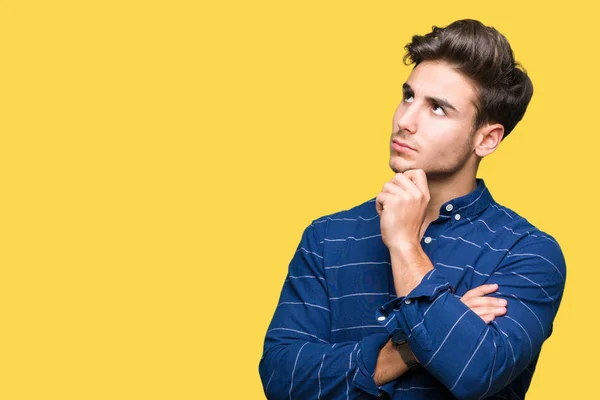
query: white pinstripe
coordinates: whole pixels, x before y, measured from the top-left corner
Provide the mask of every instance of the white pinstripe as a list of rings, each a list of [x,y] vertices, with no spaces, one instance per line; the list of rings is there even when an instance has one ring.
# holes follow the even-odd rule
[[[475,350],[464,367],[454,384],[450,389],[451,392],[456,386],[463,375],[465,371],[474,357],[480,347],[489,333],[489,329],[486,329],[485,335],[483,337],[478,344]]]
[[[388,325],[396,316],[397,315],[393,314],[392,317],[391,316],[385,324],[384,327],[387,327]]]
[[[482,219],[476,219],[475,222],[480,222],[484,224],[490,232],[494,233],[498,232],[493,230],[492,230],[486,222]],[[471,218],[465,218],[472,224],[474,224]]]
[[[425,367],[429,365],[443,346],[450,335],[454,329],[457,325],[462,319],[470,310],[471,309],[468,309],[460,316],[446,336],[438,348],[427,363],[422,366]]]
[[[474,273],[478,274],[479,275],[488,277],[491,275],[479,272],[472,266],[467,264],[465,267],[472,269]],[[461,267],[448,265],[440,263],[436,263],[436,265],[438,265],[444,267],[456,269],[460,270],[464,270],[465,269]]]
[[[274,368],[272,373],[265,388],[265,393],[267,392],[271,381],[273,377],[275,372],[275,368]]]
[[[367,237],[356,238],[352,236],[350,236],[346,238],[332,239],[324,238],[324,241],[333,242],[342,241],[346,241],[349,239],[351,239],[357,241],[369,239],[383,236],[380,234],[375,234],[377,235],[365,236]]]
[[[466,267],[472,269],[474,273],[475,273],[481,276],[490,277],[490,274],[488,274],[482,273],[478,271],[472,266],[467,264]]]
[[[357,367],[354,375],[352,379],[353,383],[354,382],[356,377],[359,370],[359,368]],[[358,359],[358,357],[360,353],[361,349],[359,349],[356,355],[357,361]],[[356,350],[356,345],[355,348]],[[358,346],[358,343],[357,344]]]
[[[540,326],[542,333],[544,339],[546,337],[542,322],[541,321],[535,313],[535,312],[520,299],[515,295],[513,294],[506,294],[498,292],[496,292],[496,294],[506,296],[510,296],[515,298],[532,313],[538,322]]]
[[[349,387],[348,376],[348,372],[346,372],[345,375],[346,384],[347,388],[346,395],[346,399],[349,400]]]
[[[325,280],[325,278],[321,277],[305,275],[303,276],[291,276],[291,275],[287,277],[291,279],[316,279]]]
[[[313,337],[321,341],[322,342],[330,344],[327,341],[322,339],[315,335],[305,332],[288,328],[271,328],[267,333],[274,331],[282,330],[287,331],[295,332],[296,333],[303,334],[308,336]]]
[[[277,306],[282,305],[305,305],[313,307],[322,309],[328,312],[330,312],[330,310],[329,309],[322,306],[309,303],[305,302],[282,302]]]
[[[289,399],[291,400],[291,394],[293,386],[294,379],[294,375],[298,359],[302,350],[308,343],[309,342],[306,342],[300,348],[295,361],[291,377],[291,383],[289,393]]]
[[[324,267],[324,269],[337,269],[346,267],[350,266],[367,265],[379,265],[383,264],[392,266],[391,265],[391,263],[387,262],[383,261],[385,262],[362,262],[352,263],[340,265]]]
[[[353,376],[352,380],[353,384],[354,382],[359,370],[359,368],[356,368],[355,373]],[[357,355],[358,357],[358,352]]]
[[[429,280],[431,276],[432,276],[435,271],[435,269],[434,269],[430,271],[427,276],[427,280]]]
[[[471,242],[461,237],[450,237],[442,235],[439,236],[448,239],[455,240],[461,240],[466,243],[476,246],[476,247],[481,248],[478,244]]]
[[[320,367],[318,371],[318,381],[319,387],[318,400],[320,399],[321,393],[321,381],[320,374],[323,367],[324,359],[326,354],[324,352],[322,359]]]
[[[511,317],[507,315],[505,317],[511,320],[517,324],[525,333],[529,341],[530,345],[530,362],[533,358],[533,345],[530,337],[528,333],[524,327],[517,321],[515,320]]]
[[[497,354],[497,346],[495,342],[493,340],[492,342],[494,346],[494,357],[491,371],[489,383],[488,387],[486,391],[478,400],[480,400],[484,398],[490,390],[491,389],[492,379],[493,377],[496,360]]]
[[[437,390],[445,388],[441,386],[435,387],[423,387],[411,386],[413,387],[403,388],[396,388],[395,391],[401,391],[420,390]]]
[[[329,300],[337,300],[348,297],[362,296],[373,295],[383,295],[387,296],[390,295],[386,292],[387,293],[361,293],[349,294],[337,297],[329,298]]]
[[[412,332],[407,336],[407,339],[411,337],[412,335],[413,330],[422,324],[423,324],[425,317],[433,305],[440,299],[449,293],[450,292],[443,292],[445,293],[441,295],[436,298],[428,307],[423,314],[423,319],[409,330]]]
[[[510,341],[509,336],[509,335],[504,332],[497,323],[496,321],[492,321],[491,323],[506,337],[506,340],[510,347],[512,356],[513,364],[511,371],[511,372],[506,383],[507,384],[511,381],[512,375],[514,371],[516,364],[516,359],[513,347]]]
[[[302,247],[295,252],[300,252],[302,250],[306,252],[307,253],[312,254],[318,257],[319,258],[323,259],[323,256],[320,255],[314,252],[308,250],[303,247]]]
[[[333,221],[359,221],[357,220],[369,221],[379,217],[379,215],[375,215],[374,217],[365,218],[365,217],[360,216],[356,218],[334,218],[328,217],[324,219],[318,220],[312,223],[322,223],[328,221],[328,220]]]
[[[485,242],[483,243],[486,244],[491,250],[496,251],[500,251],[509,252],[509,253],[511,252],[507,249],[496,249],[492,247],[489,243]]]
[[[454,211],[454,212],[458,212],[458,211],[468,207],[477,202],[483,195],[487,190],[487,187],[485,187],[477,198],[470,203],[466,205],[455,210]]]
[[[435,287],[432,291],[431,297],[432,295],[433,297],[433,295],[437,289],[448,285],[449,284],[444,283],[446,284],[439,285]]]
[[[351,370],[352,366],[352,356],[354,352],[358,346],[358,343],[356,343],[353,349],[350,354],[349,361],[349,370]]]
[[[491,204],[491,206],[496,208],[501,211],[505,213],[509,218],[514,219],[510,214],[503,209],[494,204]]]
[[[437,263],[434,265],[438,265],[440,266],[454,269],[463,270],[465,269],[457,266],[454,266],[448,265],[441,263]]]
[[[356,326],[341,328],[331,329],[331,332],[336,332],[346,330],[360,329],[367,328],[383,328],[383,326],[379,325],[365,325],[361,326]]]
[[[538,257],[546,261],[554,267],[561,277],[564,282],[565,279],[563,275],[555,264],[554,265],[551,261],[540,255],[532,253],[522,253],[514,254],[509,252],[509,256],[508,254],[507,257],[527,256],[533,256]]]

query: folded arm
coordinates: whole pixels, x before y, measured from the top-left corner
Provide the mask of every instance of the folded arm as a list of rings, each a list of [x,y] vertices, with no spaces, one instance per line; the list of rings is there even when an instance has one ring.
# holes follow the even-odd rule
[[[397,284],[398,297],[378,310],[389,333],[399,338],[406,337],[412,350],[423,366],[459,399],[477,399],[491,395],[506,386],[537,358],[544,340],[550,335],[554,318],[561,300],[565,281],[565,265],[564,258],[558,244],[543,238],[526,238],[515,248],[508,250],[503,262],[489,278],[488,283],[496,283],[499,288],[492,296],[504,299],[508,302],[506,315],[498,318],[488,325],[454,294],[449,282],[440,271],[433,269],[424,253],[392,257],[392,265],[395,270],[394,277],[413,275],[402,282],[419,282],[415,285]]]
[[[304,231],[301,241],[289,267],[289,272],[283,287],[278,305],[266,335],[263,357],[260,362],[259,370],[265,393],[268,399],[310,398],[333,399],[339,398],[348,399],[374,398],[380,392],[373,378],[377,355],[390,337],[387,333],[374,334],[356,342],[330,343],[331,326],[329,300],[323,265],[323,231],[325,223],[313,223]]]

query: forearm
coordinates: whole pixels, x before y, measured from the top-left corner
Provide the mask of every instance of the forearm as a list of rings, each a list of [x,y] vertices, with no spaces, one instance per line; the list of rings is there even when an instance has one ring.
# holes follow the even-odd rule
[[[265,352],[258,367],[267,399],[288,399],[291,392],[293,398],[308,398],[351,399],[366,398],[367,393],[376,397],[379,391],[373,380],[373,373],[378,352],[388,339],[388,335],[384,334],[372,335],[358,342],[346,342],[334,344],[308,342],[302,339],[283,338],[280,331],[268,333],[269,338]]]
[[[375,369],[374,378],[375,383],[377,386],[381,386],[397,379],[408,371],[408,367],[401,357],[399,352],[394,347],[391,340],[388,341],[385,346],[379,352]]]
[[[383,323],[391,335],[405,335],[412,351],[426,369],[458,398],[466,399],[477,398],[495,393],[517,376],[538,356],[544,337],[541,327],[527,307],[537,312],[547,333],[553,317],[549,303],[544,307],[532,305],[525,306],[520,300],[503,297],[509,301],[509,314],[488,325],[453,294],[447,281],[439,271],[435,270],[425,276],[422,282],[408,296],[399,298],[387,304],[379,312],[387,318]]]
[[[390,255],[395,289],[398,297],[402,297],[408,295],[421,281],[425,275],[433,269],[433,265],[423,250],[419,243],[401,242],[390,248]]]
[[[422,279],[433,267],[431,263],[422,250],[419,244],[415,245],[407,242],[403,242],[398,246],[390,248],[390,253],[394,283],[397,296],[401,297],[405,296],[409,293],[420,283]],[[409,370],[397,349],[393,345],[390,339],[381,350],[378,356],[374,377],[375,381],[377,385],[383,385],[397,379]]]

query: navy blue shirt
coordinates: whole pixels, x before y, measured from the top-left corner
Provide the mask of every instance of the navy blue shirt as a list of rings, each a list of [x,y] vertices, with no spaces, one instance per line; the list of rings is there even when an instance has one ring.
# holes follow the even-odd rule
[[[551,335],[553,321],[562,297],[566,274],[564,257],[555,239],[537,229],[522,217],[495,202],[483,181],[479,179],[477,188],[469,194],[442,204],[438,219],[429,225],[420,243],[434,267],[407,297],[395,296],[389,250],[381,239],[380,222],[373,199],[350,209],[314,220],[305,230],[290,265],[277,308],[267,332],[259,370],[265,392],[268,399],[369,399],[385,397],[396,399],[477,399],[490,397],[500,399],[523,399],[529,386],[543,342]],[[406,338],[421,367],[410,370],[396,380],[380,387],[376,386],[373,376],[379,351],[392,335]],[[486,283],[498,283],[498,291],[490,295],[508,300],[507,314],[487,324],[461,301],[461,296],[471,289]]]

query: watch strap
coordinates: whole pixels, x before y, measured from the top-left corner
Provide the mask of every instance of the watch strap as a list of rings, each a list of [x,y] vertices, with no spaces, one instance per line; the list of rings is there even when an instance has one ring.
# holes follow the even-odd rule
[[[399,353],[402,359],[409,369],[411,369],[419,365],[419,363],[414,356],[408,345],[408,342],[406,340],[399,342],[392,342],[395,347]]]

